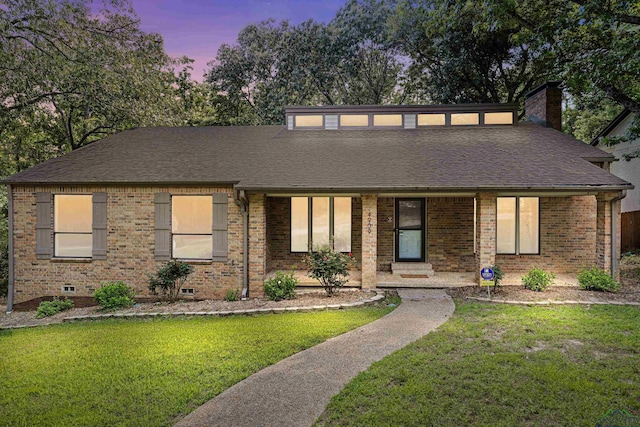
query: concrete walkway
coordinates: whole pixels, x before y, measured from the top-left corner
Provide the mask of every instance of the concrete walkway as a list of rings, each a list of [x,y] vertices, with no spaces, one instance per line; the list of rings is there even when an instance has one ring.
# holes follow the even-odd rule
[[[330,339],[318,345],[296,354],[260,371],[228,389],[187,416],[176,425],[181,427],[202,426],[294,426],[298,427],[311,425],[321,414],[332,396],[340,392],[343,387],[360,372],[365,370],[374,362],[418,339],[444,323],[452,314],[455,308],[452,300],[443,290],[429,289],[397,290],[404,302],[389,315],[357,329]]]

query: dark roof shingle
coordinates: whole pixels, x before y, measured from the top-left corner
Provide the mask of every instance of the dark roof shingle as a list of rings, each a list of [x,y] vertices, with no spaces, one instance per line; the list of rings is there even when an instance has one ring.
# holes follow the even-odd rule
[[[613,160],[611,155],[555,130],[528,123],[521,123],[516,126],[450,127],[407,130],[317,130],[289,131],[283,126],[223,127],[140,128],[122,132],[58,158],[40,164],[7,179],[5,183],[105,184],[132,183],[157,184],[211,184],[232,183],[246,189],[288,189],[292,190],[331,189],[338,191],[373,189],[439,191],[458,189],[510,189],[631,188],[630,184],[591,164],[588,160]]]

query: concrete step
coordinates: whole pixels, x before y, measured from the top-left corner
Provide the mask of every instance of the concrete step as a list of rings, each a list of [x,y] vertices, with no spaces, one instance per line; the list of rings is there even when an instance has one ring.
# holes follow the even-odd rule
[[[433,269],[430,263],[411,262],[407,262],[397,263],[395,262],[391,264],[391,269],[393,274],[429,274],[433,275]]]
[[[422,269],[420,270],[397,270],[393,272],[394,277],[395,276],[404,275],[428,275],[429,277],[433,277],[435,273],[431,270]]]

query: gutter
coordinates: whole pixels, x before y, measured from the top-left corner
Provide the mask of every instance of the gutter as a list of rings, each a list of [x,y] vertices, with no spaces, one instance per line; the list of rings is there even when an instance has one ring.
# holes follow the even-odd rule
[[[248,297],[248,287],[249,283],[248,276],[248,249],[249,237],[248,233],[249,229],[249,202],[244,190],[234,190],[233,194],[235,203],[240,206],[243,219],[243,286],[241,296],[242,300],[246,300]]]
[[[11,185],[7,185],[8,197],[8,271],[8,283],[7,306],[6,313],[8,314],[13,311],[14,290],[14,253],[13,230],[13,197]]]
[[[619,268],[618,239],[617,233],[618,223],[617,202],[621,200],[626,197],[628,191],[624,190],[615,198],[611,200],[611,213],[612,217],[611,222],[611,231],[612,239],[611,243],[612,247],[611,254],[611,275],[614,280],[616,276],[615,273]]]

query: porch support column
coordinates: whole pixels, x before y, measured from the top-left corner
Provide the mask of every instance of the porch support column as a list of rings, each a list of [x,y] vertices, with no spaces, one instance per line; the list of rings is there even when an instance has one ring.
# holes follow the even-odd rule
[[[376,274],[377,268],[377,194],[361,194],[362,210],[362,288],[375,288],[377,285],[377,278]]]
[[[596,196],[597,205],[596,226],[596,257],[595,262],[597,267],[606,271],[610,272],[615,280],[619,280],[619,268],[614,268],[613,261],[619,259],[620,255],[620,200],[613,200],[619,197],[617,193],[598,193]],[[612,223],[614,212],[617,217],[615,230],[613,230]],[[613,233],[617,233],[615,237]]]
[[[266,197],[264,194],[248,195],[249,203],[249,260],[248,264],[249,268],[249,294],[253,297],[263,295],[263,288],[266,271],[267,252],[266,231]]]
[[[496,219],[497,199],[496,194],[488,193],[478,193],[476,197],[476,278],[479,284],[481,279],[480,273],[480,269],[484,267],[489,267],[495,265],[496,245]]]

